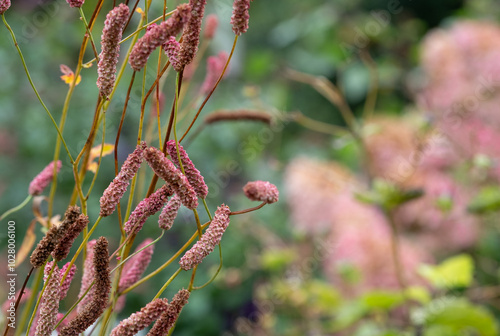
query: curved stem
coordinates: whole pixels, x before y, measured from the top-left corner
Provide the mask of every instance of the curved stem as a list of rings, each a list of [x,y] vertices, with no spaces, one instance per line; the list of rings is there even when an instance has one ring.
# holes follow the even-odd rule
[[[236,34],[230,54],[222,72],[218,79],[216,83],[203,102],[197,112],[191,123],[179,141],[180,142],[182,141],[189,132],[192,127],[197,119],[203,108],[206,104],[215,90],[222,79],[226,71],[230,61],[232,57],[237,43],[238,37]]]
[[[2,220],[9,215],[18,211],[22,209],[25,205],[29,203],[29,202],[32,198],[32,195],[28,195],[24,201],[20,204],[6,211],[0,216],[0,220]]]
[[[203,285],[196,287],[191,288],[194,290],[198,290],[203,288],[213,282],[220,272],[221,269],[223,264],[222,251],[221,244],[219,244],[219,253],[220,261],[219,266],[217,270],[210,280]]]
[[[234,215],[238,215],[248,213],[257,210],[261,208],[267,204],[268,203],[264,202],[258,206],[243,210],[240,211],[230,212],[230,216]]]

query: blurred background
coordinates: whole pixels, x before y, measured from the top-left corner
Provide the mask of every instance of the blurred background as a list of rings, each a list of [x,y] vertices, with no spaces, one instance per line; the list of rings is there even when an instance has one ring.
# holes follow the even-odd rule
[[[220,122],[196,129],[196,137],[188,138],[187,150],[211,190],[206,202],[212,211],[223,202],[236,211],[254,206],[240,190],[248,180],[265,180],[279,186],[280,201],[253,213],[233,217],[222,242],[223,268],[213,284],[193,293],[177,324],[175,335],[422,335],[497,335],[497,322],[500,312],[498,211],[500,200],[498,159],[500,155],[500,123],[497,92],[500,81],[500,7],[492,0],[399,1],[323,0],[255,1],[251,3],[249,31],[240,38],[228,73],[204,109],[202,117],[217,110],[257,110],[267,113],[273,120],[270,125],[257,122]],[[32,92],[7,30],[1,25],[0,40],[0,213],[24,201],[30,180],[52,160],[57,132]],[[83,31],[78,12],[63,1],[16,0],[5,15],[16,34],[35,84],[57,121],[69,86],[61,80],[60,64],[75,69]],[[97,91],[95,66],[84,69],[70,106],[64,134],[71,152],[75,154],[82,148],[91,124]],[[206,14],[216,14],[220,24],[193,77],[183,107],[192,112],[199,103],[198,92],[204,79],[206,58],[231,49],[233,34],[229,23],[232,9],[231,0],[208,1]],[[148,273],[163,263],[195,230],[192,214],[186,210],[157,245]],[[135,82],[119,148],[120,163],[133,149],[136,142],[141,84]],[[126,317],[149,301],[177,267],[173,265],[130,294],[121,316]],[[106,114],[106,142],[113,143],[131,74],[128,70]],[[98,216],[100,196],[114,176],[112,155],[105,157],[88,205],[91,222]],[[54,206],[56,215],[64,212],[74,184],[69,160],[61,153],[63,163]],[[391,252],[391,237],[396,226],[400,240],[400,257],[411,306],[404,305]],[[216,251],[198,269],[196,285],[207,282],[220,264]],[[19,242],[34,217],[29,205],[8,218],[16,221]],[[97,234],[109,237],[116,248],[120,238],[112,216],[101,223]],[[172,98],[174,75],[170,73],[164,88],[165,97],[162,118],[166,121]],[[167,298],[189,283],[190,273],[179,276],[166,291]],[[152,217],[136,240],[158,236],[160,232]],[[417,190],[420,198],[388,204],[386,194],[396,191],[398,199]],[[139,188],[145,192],[152,173],[145,168]],[[87,0],[83,8],[89,19],[96,1]],[[94,30],[97,39],[105,17],[102,13]],[[2,257],[5,261],[5,233],[0,233]],[[151,13],[161,13],[161,3],[153,2]],[[27,260],[18,268],[18,275],[28,272]],[[135,16],[125,36],[139,23]],[[112,2],[105,1],[103,14],[112,8]],[[180,130],[185,130],[189,117],[180,121]],[[76,296],[80,287],[74,284],[69,292]],[[465,322],[450,322],[447,313]],[[180,2],[166,1],[170,10]],[[451,260],[450,272],[442,262]],[[93,58],[89,47],[85,60]],[[450,273],[454,279],[441,283]],[[443,308],[432,310],[437,301]],[[39,225],[36,237],[43,236]]]

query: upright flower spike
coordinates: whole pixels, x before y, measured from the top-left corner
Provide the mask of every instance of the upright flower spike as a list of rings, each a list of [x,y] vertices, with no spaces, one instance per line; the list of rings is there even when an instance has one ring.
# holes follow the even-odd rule
[[[82,7],[82,4],[83,6],[85,0],[66,0],[66,1],[70,6],[70,7],[74,8],[78,8]]]
[[[198,200],[196,196],[196,192],[190,184],[187,178],[174,165],[171,161],[167,159],[161,151],[153,147],[149,147],[145,152],[145,158],[149,165],[157,175],[170,185],[175,192],[180,198],[183,205],[190,209],[195,209],[198,205]]]
[[[130,215],[128,221],[124,225],[124,229],[128,236],[133,230],[136,233],[141,230],[148,217],[149,217],[160,211],[167,201],[168,197],[172,195],[173,191],[167,183],[159,189],[148,197],[141,201]]]
[[[110,95],[114,86],[116,77],[116,66],[118,62],[120,47],[119,43],[122,37],[122,33],[129,16],[129,7],[122,3],[113,9],[107,14],[101,38],[101,52],[99,56],[97,85],[99,89],[99,93],[102,97],[106,97]]]
[[[11,1],[9,0],[0,0],[0,15],[4,14],[6,10],[10,8],[11,4]]]
[[[95,284],[94,282],[95,292],[91,301],[86,305],[84,309],[75,316],[68,324],[68,325],[62,328],[59,334],[61,336],[75,336],[84,331],[94,323],[104,311],[106,309],[111,288],[110,272],[108,258],[108,242],[106,238],[100,237],[97,241],[94,249],[93,262],[95,278]]]
[[[152,25],[147,31],[144,36],[137,41],[132,50],[129,59],[129,63],[133,70],[140,71],[145,65],[149,57],[154,50],[165,43],[169,37],[177,35],[188,21],[190,16],[191,8],[188,4],[181,4],[168,20],[164,21],[159,25]]]
[[[66,233],[59,241],[52,253],[53,258],[58,261],[65,259],[69,253],[72,245],[74,241],[89,223],[89,217],[83,214],[80,214],[74,223],[69,226]]]
[[[202,236],[189,251],[186,252],[179,262],[181,269],[188,270],[201,263],[203,259],[211,253],[220,242],[223,234],[225,231],[230,221],[229,216],[230,210],[228,206],[222,204],[216,211],[210,225]]]
[[[31,182],[29,186],[29,194],[34,196],[42,193],[42,192],[52,180],[54,176],[54,162],[52,162],[46,166]],[[61,161],[57,161],[56,168],[57,174],[60,170],[62,165]]]
[[[248,30],[249,16],[250,0],[235,0],[233,4],[233,13],[231,19],[231,23],[233,31],[236,35],[240,35]]]
[[[87,254],[84,263],[83,273],[82,277],[80,290],[78,298],[81,298],[85,293],[91,284],[94,279],[94,269],[93,264],[94,250],[97,240],[92,240],[87,243]],[[79,314],[91,300],[92,301],[95,291],[95,286],[93,286],[88,292],[86,296],[78,303],[77,308]]]
[[[54,328],[57,322],[57,316],[59,307],[60,295],[60,284],[61,276],[57,264],[49,279],[48,277],[53,266],[52,262],[51,264],[47,264],[44,270],[44,276],[46,284],[46,287],[41,299],[39,310],[39,316],[35,333],[36,336],[44,336],[51,335]]]
[[[137,282],[147,268],[151,260],[154,250],[154,245],[150,245],[140,252],[131,258],[127,262],[123,268],[118,288],[118,291],[122,291]],[[148,238],[141,243],[136,249],[136,252],[140,250],[146,246],[152,243],[153,240]]]
[[[178,56],[180,48],[180,44],[177,41],[174,36],[170,36],[166,43],[163,46],[165,52],[171,64],[175,71],[179,72],[183,69],[182,65],[179,62]]]
[[[189,3],[191,7],[191,15],[187,24],[184,30],[183,39],[180,49],[179,54],[179,62],[183,68],[187,65],[192,62],[198,49],[199,40],[206,2],[206,0],[190,0]]]
[[[111,215],[114,211],[118,203],[126,191],[131,179],[134,177],[140,167],[144,157],[144,152],[147,147],[146,142],[141,142],[131,154],[127,158],[122,166],[120,171],[104,192],[102,197],[100,199],[100,216],[104,217]]]
[[[153,327],[147,335],[148,336],[162,336],[167,334],[177,320],[183,307],[187,304],[190,295],[189,291],[185,289],[181,289],[173,298],[166,311],[162,313],[160,317],[156,322]]]
[[[189,182],[194,189],[198,197],[205,199],[208,193],[208,188],[204,181],[204,179],[199,170],[195,168],[193,163],[188,156],[186,152],[179,143],[179,153],[184,171],[187,178]],[[177,147],[174,139],[167,142],[167,151],[172,161],[179,170],[180,166],[177,154]]]
[[[111,331],[111,336],[131,336],[135,335],[140,331],[144,329],[160,316],[163,312],[167,310],[168,304],[168,300],[166,299],[158,298],[149,303],[138,312],[134,313],[128,318],[120,322],[120,324]]]
[[[169,230],[172,226],[175,219],[178,213],[178,211],[181,205],[181,201],[178,195],[174,195],[168,202],[162,210],[161,214],[160,214],[158,223],[160,228],[165,230]]]
[[[228,59],[228,54],[223,51],[216,56],[212,56],[208,57],[207,62],[207,72],[203,83],[201,89],[202,94],[208,94],[213,88],[217,82],[223,71],[226,63]]]
[[[204,38],[208,39],[212,39],[214,36],[218,26],[219,22],[218,18],[216,14],[211,14],[207,16],[204,31]]]
[[[75,222],[74,221],[75,211],[74,213],[75,208],[79,211],[78,207],[70,207],[66,213],[67,218],[59,225],[54,225],[50,228],[32,253],[30,257],[30,262],[35,269],[43,265],[49,256],[54,250],[58,244],[61,238],[66,234],[68,227],[72,225],[71,221]]]
[[[251,182],[248,182],[243,188],[246,197],[253,201],[260,201],[269,204],[277,202],[279,198],[279,192],[276,186],[266,181],[255,181]]]

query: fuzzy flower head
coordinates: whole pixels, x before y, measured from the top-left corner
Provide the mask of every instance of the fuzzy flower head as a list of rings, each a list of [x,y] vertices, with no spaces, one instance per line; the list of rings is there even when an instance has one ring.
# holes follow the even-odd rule
[[[274,203],[278,201],[279,197],[279,192],[276,186],[266,181],[252,181],[254,182],[249,182],[245,185],[243,189],[245,196],[251,200],[264,202],[268,204]]]
[[[233,13],[231,19],[231,23],[233,31],[236,35],[240,35],[248,30],[249,16],[250,0],[235,0],[233,4]]]
[[[104,192],[102,197],[100,199],[100,216],[104,217],[111,215],[114,211],[118,203],[126,191],[131,179],[133,178],[139,169],[144,157],[144,152],[147,147],[146,142],[141,142],[131,154],[127,158],[122,166],[120,171]]]
[[[81,283],[80,292],[78,296],[80,298],[84,295],[94,279],[94,273],[93,262],[94,248],[96,244],[97,240],[92,240],[87,243],[87,254],[84,263],[83,273]],[[77,311],[80,312],[84,309],[87,304],[91,301],[95,291],[95,286],[93,286],[83,298],[79,303],[77,307]]]
[[[54,250],[58,244],[62,236],[66,234],[67,230],[70,225],[65,219],[60,225],[54,225],[50,228],[32,253],[30,257],[30,262],[33,267],[37,268],[43,265],[49,256]]]
[[[157,212],[161,210],[167,201],[168,197],[172,195],[172,190],[169,185],[166,184],[159,189],[148,197],[141,201],[130,215],[128,221],[124,225],[124,229],[127,234],[133,232],[137,233],[141,229],[148,218],[153,215]]]
[[[189,209],[195,209],[198,205],[198,200],[194,189],[189,182],[186,176],[181,173],[170,160],[167,159],[161,151],[153,147],[149,147],[145,152],[145,158],[149,165],[157,175],[170,185],[175,192],[181,198],[181,203]]]
[[[60,287],[60,300],[63,300],[66,296],[77,269],[75,264],[73,264],[70,269],[67,276],[64,280]],[[60,271],[61,279],[67,270],[70,264],[68,261],[63,267]]]
[[[154,249],[154,245],[146,246],[151,244],[153,240],[148,238],[144,241],[136,248],[135,252],[144,249],[135,255],[131,258],[127,262],[123,268],[122,273],[119,284],[119,291],[124,290],[138,281],[148,266],[151,260],[153,253]],[[148,246],[145,248],[143,247]]]
[[[190,159],[186,152],[180,144],[178,144],[179,154],[185,174],[189,182],[194,189],[198,197],[202,198],[206,198],[208,192],[208,188],[204,181],[204,179],[199,170],[195,167],[193,163]],[[180,169],[180,165],[177,153],[177,147],[174,139],[167,142],[167,151],[172,160],[176,167]]]
[[[211,253],[220,242],[225,231],[230,221],[229,217],[230,211],[229,207],[223,204],[217,209],[209,226],[202,236],[189,251],[186,252],[179,262],[182,269],[189,270],[201,263],[203,259]]]
[[[168,300],[166,299],[158,298],[149,303],[138,312],[134,313],[128,318],[120,322],[120,324],[111,331],[111,336],[132,336],[137,334],[137,333],[145,328],[160,316],[163,312],[167,310],[168,304]]]
[[[52,253],[52,255],[56,261],[64,260],[68,255],[72,246],[74,241],[89,223],[89,217],[81,213],[74,222],[68,228],[66,233],[59,241]]]
[[[123,3],[113,9],[107,14],[101,38],[101,52],[99,56],[97,85],[101,96],[106,97],[111,94],[116,78],[116,66],[118,62],[120,47],[119,43],[122,37],[122,33],[129,16],[129,8]]]
[[[56,264],[55,269],[51,272],[53,265],[52,263],[46,265],[44,272],[44,276],[46,284],[45,290],[42,296],[39,311],[39,315],[35,335],[38,336],[51,335],[52,331],[57,323],[57,316],[59,307],[60,295],[60,285],[61,275]]]
[[[74,8],[78,8],[82,7],[82,4],[83,6],[85,0],[66,0],[66,1],[70,6],[70,7]]]
[[[31,182],[29,186],[29,194],[34,196],[42,193],[42,192],[48,185],[52,181],[54,174],[54,162],[52,162],[44,168]],[[57,161],[56,168],[57,173],[61,170],[62,165],[61,161]]]
[[[179,72],[183,69],[182,65],[179,63],[178,54],[180,49],[180,45],[178,41],[176,40],[174,36],[170,36],[166,43],[162,46],[171,64],[175,71]]]
[[[0,15],[4,14],[6,10],[10,8],[11,4],[11,1],[9,0],[0,0]]]
[[[137,41],[132,50],[129,59],[129,63],[133,70],[140,71],[145,65],[149,57],[154,50],[165,43],[169,37],[177,35],[188,21],[190,16],[190,6],[186,4],[181,4],[169,19],[163,22],[159,25],[151,25],[143,37],[142,37]]]

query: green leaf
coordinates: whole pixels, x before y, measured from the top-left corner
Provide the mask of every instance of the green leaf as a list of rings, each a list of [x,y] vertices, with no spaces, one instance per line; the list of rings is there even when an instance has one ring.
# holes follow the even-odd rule
[[[420,313],[423,318],[425,328],[429,327],[432,332],[424,334],[427,336],[458,335],[498,336],[498,327],[493,316],[488,310],[483,307],[474,305],[464,299],[448,298],[442,298],[433,301],[425,308]],[[440,334],[435,330],[439,330]]]
[[[340,307],[336,316],[332,324],[329,329],[333,332],[339,331],[349,327],[364,317],[367,312],[367,308],[364,303],[359,300],[349,301],[344,304]]]
[[[381,179],[375,179],[373,183],[373,189],[367,192],[355,194],[356,198],[364,203],[373,204],[380,206],[386,210],[391,210],[405,203],[423,196],[423,191],[420,189],[412,189],[404,190],[392,183]]]
[[[278,271],[283,269],[295,260],[296,260],[296,255],[294,251],[290,249],[284,249],[278,250],[274,249],[272,250],[268,250],[263,253],[261,257],[261,262],[262,268],[271,271]]]
[[[482,188],[474,198],[473,198],[468,207],[468,211],[479,214],[489,212],[496,211],[500,209],[500,188],[497,186],[487,186],[489,187]]]
[[[418,273],[428,280],[437,288],[442,289],[460,287],[469,287],[473,278],[474,264],[472,258],[466,254],[461,254],[447,259],[440,264],[435,266],[433,265],[421,265],[418,271]]]
[[[431,296],[427,288],[422,286],[411,286],[406,289],[405,293],[408,298],[416,301],[422,304],[425,304],[430,302],[431,300]]]
[[[369,292],[363,295],[362,299],[368,309],[373,310],[389,310],[399,305],[404,302],[404,297],[400,292],[396,292],[377,290],[379,291],[375,291]]]

